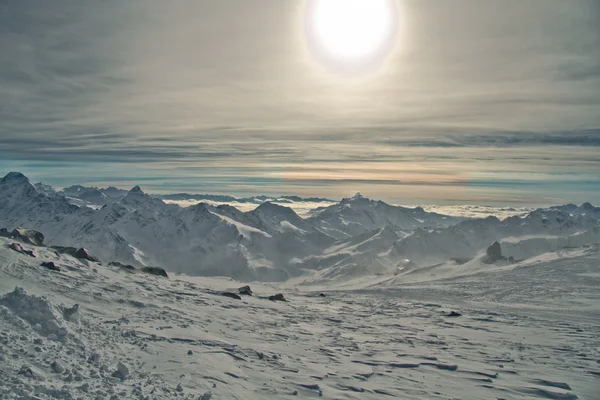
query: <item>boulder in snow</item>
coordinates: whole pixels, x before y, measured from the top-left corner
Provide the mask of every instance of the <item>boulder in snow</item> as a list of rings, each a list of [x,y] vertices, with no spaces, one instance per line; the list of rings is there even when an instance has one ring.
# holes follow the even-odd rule
[[[65,370],[65,368],[57,361],[55,361],[51,363],[51,367],[52,369],[55,373],[62,374]]]
[[[25,249],[21,244],[14,242],[9,245],[9,248],[19,253],[23,254],[28,255],[35,258],[36,257],[35,253],[31,250]]]
[[[110,266],[117,267],[127,272],[134,273],[136,270],[136,268],[130,265],[123,264],[119,262],[110,262],[108,265]]]
[[[246,285],[246,286],[241,287],[238,289],[238,293],[241,295],[245,295],[252,296],[253,293],[250,287],[251,286]]]
[[[488,247],[486,251],[487,257],[484,261],[485,262],[490,264],[500,260],[503,260],[504,258],[502,255],[501,246],[499,242],[497,241],[496,240],[493,244]]]
[[[277,294],[269,296],[269,300],[274,301],[286,301],[285,297],[280,293]]]
[[[22,228],[23,227],[18,227],[11,232],[10,236],[19,239],[25,243],[37,246],[43,246],[44,236],[42,233],[34,230]]]
[[[41,265],[43,267],[45,267],[53,271],[60,271],[60,267],[59,267],[53,262],[42,262]]]
[[[113,372],[112,376],[118,378],[120,378],[122,381],[128,378],[130,372],[128,367],[120,361],[119,361],[117,365],[117,370]]]
[[[74,257],[79,259],[83,259],[94,262],[99,262],[99,260],[91,255],[87,249],[83,248],[80,248],[75,252]]]
[[[229,297],[234,299],[241,300],[241,298],[238,294],[231,292],[224,292],[220,294],[223,296],[228,297]]]
[[[66,254],[70,255],[75,258],[88,260],[94,262],[99,262],[99,260],[91,255],[88,250],[84,248],[80,248],[59,246],[52,246],[52,248],[61,254]]]
[[[75,305],[69,308],[63,308],[63,315],[65,320],[70,321],[74,321],[78,318],[79,314],[79,304],[75,304]]]
[[[168,274],[167,273],[163,268],[157,267],[144,267],[140,269],[142,270],[141,271],[146,273],[158,276],[162,276],[168,278]]]

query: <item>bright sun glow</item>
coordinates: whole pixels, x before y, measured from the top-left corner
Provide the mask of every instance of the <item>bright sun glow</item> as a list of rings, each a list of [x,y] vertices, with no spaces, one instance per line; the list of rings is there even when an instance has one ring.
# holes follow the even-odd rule
[[[385,44],[392,32],[394,19],[389,0],[317,0],[312,11],[312,27],[316,39],[321,47],[325,49],[333,57],[343,59],[355,59],[367,57],[376,52]]]

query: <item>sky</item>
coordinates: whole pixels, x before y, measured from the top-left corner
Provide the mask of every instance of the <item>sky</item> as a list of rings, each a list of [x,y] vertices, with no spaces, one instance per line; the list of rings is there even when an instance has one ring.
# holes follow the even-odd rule
[[[600,205],[600,2],[593,0],[391,0],[388,36],[376,52],[357,61],[327,53],[315,32],[315,9],[322,0],[188,0],[160,1],[0,0],[0,175],[15,170],[56,187],[80,184],[129,188],[138,184],[148,192],[218,193],[242,196],[290,194],[339,198],[358,193],[400,204],[446,204],[539,205],[589,201]],[[354,25],[342,50],[349,51],[367,35],[355,35]],[[324,30],[340,28],[339,20],[324,19]],[[368,26],[381,26],[377,19]]]

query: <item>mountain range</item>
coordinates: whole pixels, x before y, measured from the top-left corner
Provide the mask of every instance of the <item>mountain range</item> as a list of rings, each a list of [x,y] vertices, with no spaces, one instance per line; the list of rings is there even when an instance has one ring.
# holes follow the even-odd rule
[[[359,194],[328,206],[314,209],[307,218],[302,218],[291,208],[267,201],[261,202],[254,210],[243,212],[228,204],[216,205],[200,203],[184,208],[149,195],[138,186],[126,191],[112,187],[107,189],[89,188],[77,185],[58,191],[47,185],[40,183],[34,185],[22,173],[12,172],[0,180],[0,227],[11,229],[20,226],[42,232],[48,245],[84,247],[105,263],[114,261],[135,266],[159,266],[169,271],[192,275],[225,276],[246,280],[281,281],[297,277],[310,277],[315,280],[350,279],[357,276],[380,274],[394,274],[407,269],[471,259],[480,256],[493,241],[502,241],[519,257],[537,255],[535,248],[550,249],[574,244],[587,245],[598,242],[600,209],[588,203],[578,206],[572,204],[536,210],[523,217],[470,219],[427,212],[420,208],[399,207],[366,198]],[[525,251],[517,245],[521,240],[529,246]],[[289,201],[304,201],[300,197],[288,196]],[[74,203],[73,199],[81,200],[80,204]]]

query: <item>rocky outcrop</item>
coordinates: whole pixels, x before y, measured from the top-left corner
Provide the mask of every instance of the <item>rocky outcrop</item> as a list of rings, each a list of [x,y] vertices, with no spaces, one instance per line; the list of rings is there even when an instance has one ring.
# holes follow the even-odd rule
[[[60,267],[59,267],[53,262],[43,262],[42,261],[41,266],[51,270],[54,271],[60,271]]]
[[[59,246],[52,246],[51,248],[55,250],[61,254],[66,254],[79,259],[83,259],[94,262],[100,262],[97,258],[92,256],[88,250],[84,248],[67,247]]]
[[[251,286],[246,285],[246,286],[241,287],[238,289],[238,293],[241,295],[245,295],[252,296],[253,293],[250,287]]]
[[[80,249],[77,249],[74,255],[74,257],[79,259],[83,259],[94,262],[99,262],[99,260],[91,255],[87,249],[83,248],[78,248]]]
[[[139,270],[141,271],[152,275],[165,277],[168,278],[168,274],[167,273],[163,268],[157,267],[143,267]]]
[[[497,241],[496,241],[486,249],[486,256],[483,261],[484,262],[490,264],[500,261],[505,259],[502,254],[501,246],[499,242]]]
[[[10,236],[14,238],[22,241],[25,243],[37,246],[43,246],[44,236],[42,233],[34,230],[22,228],[23,227],[18,227],[11,232]]]
[[[9,245],[9,248],[16,252],[30,256],[35,258],[36,256],[34,252],[25,248],[20,244],[15,242],[14,242]]]
[[[277,294],[269,296],[269,298],[268,299],[272,301],[286,301],[285,297],[280,293]]]
[[[132,273],[136,272],[136,268],[134,266],[126,264],[123,264],[119,262],[111,262],[107,265],[114,267],[118,267],[118,268],[128,272]]]
[[[241,300],[241,298],[238,294],[231,292],[224,292],[220,295],[231,298],[238,300]]]

